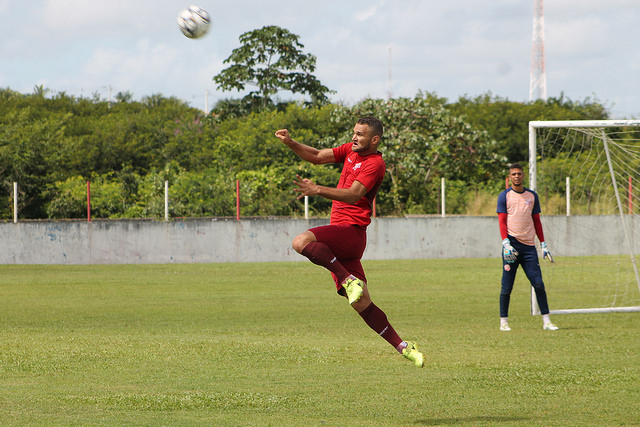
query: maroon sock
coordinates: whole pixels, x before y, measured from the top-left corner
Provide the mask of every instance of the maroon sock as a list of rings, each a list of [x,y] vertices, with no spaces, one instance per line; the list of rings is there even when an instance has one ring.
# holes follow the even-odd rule
[[[368,326],[372,329],[388,342],[396,349],[403,341],[398,335],[388,321],[386,314],[373,303],[372,302],[369,306],[359,313]]]
[[[309,259],[313,263],[324,267],[334,273],[341,284],[350,274],[337,259],[327,244],[315,241],[317,242],[309,242],[302,251],[301,254]]]

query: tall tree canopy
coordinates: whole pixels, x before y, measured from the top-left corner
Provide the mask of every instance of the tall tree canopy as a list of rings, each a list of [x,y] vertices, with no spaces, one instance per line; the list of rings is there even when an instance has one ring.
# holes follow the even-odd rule
[[[299,37],[285,29],[277,26],[265,26],[265,27],[244,33],[240,37],[241,46],[233,50],[231,55],[223,62],[232,64],[212,78],[218,85],[218,89],[225,91],[235,90],[242,91],[249,85],[257,87],[257,90],[251,91],[245,98],[252,101],[253,105],[264,106],[274,103],[272,97],[280,91],[289,91],[293,93],[306,94],[311,98],[311,103],[315,105],[321,105],[328,102],[327,95],[332,92],[312,74],[316,68],[316,57],[311,54],[307,54],[302,51],[304,46],[299,42]]]

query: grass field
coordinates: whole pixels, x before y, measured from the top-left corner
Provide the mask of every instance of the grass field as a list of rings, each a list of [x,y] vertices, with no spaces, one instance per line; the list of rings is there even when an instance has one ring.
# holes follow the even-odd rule
[[[337,297],[327,272],[311,263],[103,266],[0,266],[0,425],[126,425],[325,426],[517,425],[528,426],[639,425],[640,417],[640,313],[562,315],[553,318],[560,331],[542,331],[540,317],[529,316],[529,290],[522,273],[512,296],[510,333],[498,332],[499,259],[366,261],[371,295],[403,338],[417,341],[428,357],[425,369],[417,369],[366,326],[343,298]],[[580,298],[580,283],[575,283],[575,298]]]

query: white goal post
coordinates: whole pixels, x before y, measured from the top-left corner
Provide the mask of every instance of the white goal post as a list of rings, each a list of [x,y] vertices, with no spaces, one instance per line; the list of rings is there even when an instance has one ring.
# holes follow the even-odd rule
[[[529,121],[529,187],[541,196],[540,189],[552,197],[559,198],[561,180],[566,201],[566,216],[570,217],[569,206],[579,205],[584,209],[575,218],[561,218],[565,233],[575,233],[574,224],[597,215],[596,222],[602,217],[602,224],[617,223],[616,228],[624,237],[619,240],[619,246],[627,255],[614,259],[617,264],[623,263],[628,270],[624,280],[628,280],[624,287],[613,283],[612,288],[625,288],[624,293],[633,295],[624,299],[617,294],[610,297],[604,307],[569,308],[551,310],[552,314],[621,312],[640,311],[640,278],[634,252],[640,240],[640,227],[636,226],[640,211],[640,193],[640,189],[634,192],[633,185],[640,185],[640,120],[571,120],[565,121]],[[540,314],[532,287],[531,294],[531,314]],[[628,196],[628,212],[620,194],[621,187]],[[583,200],[572,201],[573,194],[586,194]],[[540,170],[540,162],[552,165],[546,170]],[[542,177],[548,187],[538,188]],[[624,188],[628,176],[628,192]],[[564,254],[553,252],[560,259]],[[630,300],[632,305],[620,306],[624,304]],[[550,297],[550,307],[555,305]],[[566,178],[558,176],[566,172]],[[635,281],[635,286],[628,284]]]

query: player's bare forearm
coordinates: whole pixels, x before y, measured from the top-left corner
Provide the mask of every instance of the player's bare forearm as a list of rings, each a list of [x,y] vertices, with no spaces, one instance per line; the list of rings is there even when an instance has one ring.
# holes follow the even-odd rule
[[[316,164],[332,163],[334,161],[333,150],[327,149],[319,150],[315,148],[298,142],[292,139],[287,129],[282,129],[275,132],[275,135],[297,155],[302,159],[311,163]]]
[[[318,157],[319,150],[313,147],[311,147],[293,140],[290,138],[282,141],[297,155],[304,160],[312,163],[316,163],[317,155]]]
[[[302,179],[299,175],[295,175],[297,179],[293,182],[299,187],[293,190],[300,193],[297,198],[299,199],[305,196],[319,196],[327,199],[339,201],[351,204],[355,204],[363,197],[366,192],[366,188],[357,181],[349,188],[336,188],[319,185],[308,179]]]
[[[363,197],[356,193],[355,193],[350,189],[340,189],[331,187],[319,186],[318,195],[327,199],[339,201],[351,204],[355,204]]]

